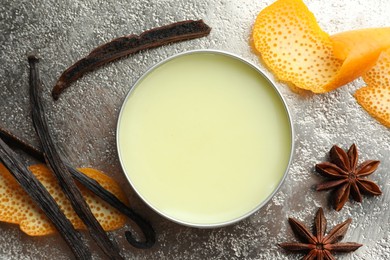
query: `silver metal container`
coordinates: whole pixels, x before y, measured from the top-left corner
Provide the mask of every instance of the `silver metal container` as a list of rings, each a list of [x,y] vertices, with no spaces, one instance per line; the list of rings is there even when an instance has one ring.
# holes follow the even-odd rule
[[[196,50],[184,52],[170,57],[156,64],[147,70],[134,84],[127,95],[122,105],[118,119],[116,134],[116,139],[117,149],[121,166],[130,184],[141,199],[159,214],[172,221],[187,226],[199,228],[215,228],[230,225],[246,218],[264,206],[275,194],[280,188],[286,177],[291,164],[294,147],[294,131],[290,113],[288,108],[284,99],[275,85],[260,69],[250,62],[234,54],[218,50],[205,49],[201,50]],[[139,83],[144,79],[154,70],[158,68],[162,65],[172,60],[185,55],[197,54],[198,53],[203,53],[223,55],[241,62],[256,70],[264,79],[266,79],[280,99],[283,105],[289,122],[291,143],[288,164],[286,165],[286,169],[280,181],[277,186],[269,196],[265,200],[259,201],[258,205],[253,210],[249,211],[242,215],[233,219],[219,223],[201,224],[188,222],[173,218],[169,216],[146,201],[142,193],[137,190],[133,183],[131,178],[125,169],[123,162],[123,156],[120,151],[119,128],[124,108],[130,96]]]

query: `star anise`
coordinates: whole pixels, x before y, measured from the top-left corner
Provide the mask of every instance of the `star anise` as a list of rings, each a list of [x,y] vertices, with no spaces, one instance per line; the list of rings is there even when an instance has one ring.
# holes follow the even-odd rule
[[[301,222],[293,218],[289,218],[289,223],[294,233],[301,242],[283,243],[278,245],[288,251],[306,251],[307,255],[301,259],[306,260],[332,260],[336,259],[332,254],[332,252],[350,252],[355,250],[362,246],[362,244],[351,242],[338,242],[343,238],[347,231],[352,219],[348,219],[344,222],[335,226],[327,235],[325,235],[327,222],[322,209],[320,207],[316,214],[315,221],[315,227],[314,234]]]
[[[365,178],[373,173],[377,168],[380,162],[375,160],[367,160],[358,166],[358,153],[355,143],[350,148],[347,153],[342,149],[334,144],[330,151],[330,158],[331,162],[324,162],[316,165],[315,170],[325,177],[332,179],[316,185],[316,190],[318,191],[331,189],[335,189],[334,198],[334,207],[337,211],[341,210],[344,205],[349,198],[351,196],[355,201],[360,202],[362,201],[362,193],[364,193],[375,196],[383,194],[382,193],[378,185],[371,181]]]

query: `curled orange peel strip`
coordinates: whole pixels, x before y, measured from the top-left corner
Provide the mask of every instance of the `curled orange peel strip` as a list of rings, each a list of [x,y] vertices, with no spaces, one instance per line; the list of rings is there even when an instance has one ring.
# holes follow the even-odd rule
[[[372,68],[376,63],[381,53],[385,50],[390,47],[390,27],[384,28],[374,28],[349,31],[330,36],[333,46],[334,55],[338,58],[343,60],[343,64],[335,77],[330,84],[341,86],[350,82],[361,76]]]
[[[390,128],[390,47],[388,49],[382,52],[377,61],[374,67],[365,74],[363,76],[364,81],[368,84],[368,86],[358,89],[355,94],[355,97],[358,102],[367,112],[384,125]]]
[[[383,51],[377,61],[377,62],[373,68],[372,68],[366,73],[363,76],[364,81],[369,85],[373,85],[378,86],[382,85],[385,86],[390,86],[390,48],[386,49],[388,50]]]
[[[375,66],[381,53],[390,48],[390,27],[384,28],[374,28],[349,31],[330,36],[320,28],[314,16],[309,10],[302,0],[278,0],[260,12],[253,27],[252,36],[252,43],[256,52],[279,80],[287,82],[294,91],[299,93],[299,89],[309,90],[315,93],[324,93],[340,87],[369,72]],[[362,106],[362,96],[367,95],[373,96],[371,92],[364,91],[355,95]],[[385,98],[381,107],[381,117],[389,113]],[[379,106],[373,106],[369,112],[371,115],[380,113],[374,111]],[[382,66],[376,68],[376,71],[383,70],[382,75],[389,72]],[[375,85],[376,89],[381,87],[385,93],[388,85],[382,85],[380,86]],[[379,97],[384,96],[382,92]],[[368,87],[374,88],[370,85]]]
[[[257,52],[261,54],[262,59],[278,79],[294,85],[299,88],[309,90],[316,93],[322,93],[330,90],[323,87],[326,83],[331,81],[335,74],[341,67],[342,61],[336,58],[333,53],[333,46],[328,34],[321,30],[314,16],[301,0],[279,0],[262,10],[259,14],[253,27],[252,36],[253,44]]]
[[[3,164],[0,163],[0,221],[9,223],[18,224],[21,230],[25,233],[31,236],[42,236],[52,234],[56,232],[55,228],[41,211],[30,198],[27,193],[23,190]],[[43,164],[37,164],[29,167],[32,172],[42,183],[59,205],[61,209],[76,229],[85,229],[84,225],[73,210],[70,203],[66,198],[53,175],[47,167]],[[85,199],[97,219],[102,226],[104,230],[108,231],[117,229],[123,226],[126,221],[126,217],[111,207],[80,184],[78,184]],[[126,202],[126,196],[116,182],[101,172],[91,168],[81,168],[79,170],[88,176],[94,179],[105,188],[117,196],[121,201]]]

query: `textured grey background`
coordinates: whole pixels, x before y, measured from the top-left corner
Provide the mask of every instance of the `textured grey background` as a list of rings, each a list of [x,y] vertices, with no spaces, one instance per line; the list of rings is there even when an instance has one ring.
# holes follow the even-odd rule
[[[115,127],[120,106],[131,86],[139,76],[155,63],[182,51],[204,48],[225,50],[239,55],[255,63],[273,78],[252,52],[248,42],[252,24],[258,12],[273,1],[247,0],[222,0],[218,1],[196,0],[108,0],[62,1],[48,0],[0,0],[0,124],[36,144],[36,139],[30,119],[27,90],[28,82],[26,52],[37,51],[41,57],[41,74],[46,85],[45,94],[49,120],[54,135],[64,153],[75,166],[90,166],[102,170],[120,182],[134,208],[151,220],[156,229],[158,242],[154,248],[144,251],[135,249],[124,242],[123,232],[132,227],[130,221],[126,227],[113,233],[121,246],[123,255],[128,259],[300,259],[300,255],[287,254],[276,246],[276,242],[293,241],[294,237],[287,223],[287,216],[294,216],[311,225],[317,207],[324,206],[329,228],[351,216],[354,220],[344,240],[364,243],[363,247],[354,253],[339,255],[339,259],[390,259],[390,161],[390,132],[370,117],[355,101],[352,93],[364,84],[360,79],[328,94],[301,97],[293,93],[283,84],[277,83],[291,110],[296,132],[296,151],[289,174],[283,186],[270,202],[248,219],[229,227],[207,230],[194,229],[178,225],[164,219],[145,206],[128,185],[120,169],[115,147]],[[213,29],[209,37],[176,44],[140,53],[111,64],[85,76],[64,93],[58,102],[53,102],[49,96],[50,89],[61,72],[74,62],[88,53],[92,48],[113,38],[181,20],[204,18]],[[355,141],[362,155],[360,162],[366,159],[377,159],[382,161],[379,169],[371,178],[381,186],[384,195],[377,197],[365,197],[362,204],[348,203],[341,212],[335,212],[329,205],[327,192],[315,192],[312,186],[323,179],[312,171],[316,162],[324,161],[326,153],[334,143],[346,148]],[[390,0],[334,0],[326,1],[304,0],[317,18],[321,27],[330,33],[365,27],[390,26],[389,12]],[[0,259],[67,259],[72,256],[59,237],[32,238],[23,234],[16,226],[0,223]],[[102,255],[96,248],[95,259],[103,259]]]

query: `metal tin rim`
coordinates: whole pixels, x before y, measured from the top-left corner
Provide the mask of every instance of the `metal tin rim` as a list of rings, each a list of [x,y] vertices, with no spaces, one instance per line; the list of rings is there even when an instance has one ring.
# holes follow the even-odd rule
[[[226,226],[236,223],[250,216],[267,204],[270,200],[278,191],[286,179],[293,158],[295,143],[294,137],[295,135],[290,111],[288,108],[285,100],[277,88],[275,83],[260,69],[256,65],[251,62],[246,60],[243,58],[229,52],[213,49],[200,49],[196,50],[192,50],[179,53],[171,56],[159,62],[152,66],[136,80],[127,94],[125,99],[122,104],[119,114],[116,129],[116,144],[117,152],[122,170],[131,186],[138,196],[151,208],[160,215],[176,223],[190,227],[203,228],[214,228]],[[287,164],[282,178],[277,186],[271,194],[256,207],[252,210],[241,216],[225,222],[219,223],[204,224],[186,222],[186,221],[179,220],[167,215],[159,210],[149,203],[137,189],[124,169],[124,165],[119,147],[119,128],[122,115],[125,106],[131,94],[137,85],[155,69],[175,58],[186,55],[194,54],[196,53],[203,53],[224,55],[238,60],[248,65],[254,69],[264,77],[270,84],[276,92],[280,99],[286,112],[290,127],[290,136],[291,140],[289,160]]]

